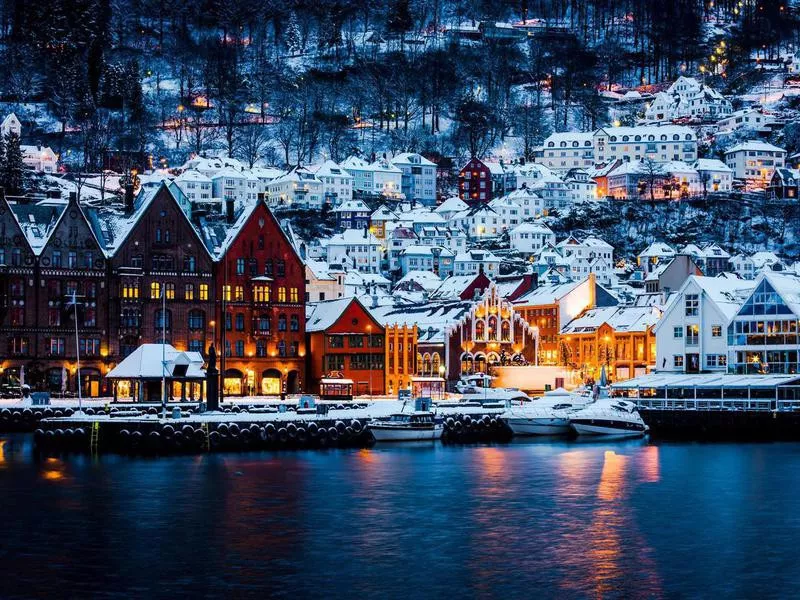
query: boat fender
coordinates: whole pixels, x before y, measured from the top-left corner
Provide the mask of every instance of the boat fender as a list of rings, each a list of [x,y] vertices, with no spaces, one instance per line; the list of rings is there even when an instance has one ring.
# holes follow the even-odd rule
[[[95,413],[94,409],[90,407],[90,408],[85,409],[85,411],[84,412],[88,415],[94,415]]]
[[[331,441],[332,442],[336,442],[339,438],[339,432],[335,427],[331,427],[327,429],[328,433],[328,437]]]
[[[328,442],[327,441],[328,435],[327,429],[323,426],[324,427],[319,427],[317,434],[318,439],[321,444],[323,445]]]
[[[210,447],[215,448],[219,446],[221,442],[221,434],[217,431],[211,431],[208,436],[209,443]]]
[[[55,434],[54,434],[53,430],[46,430],[44,433],[44,435],[46,439],[50,439],[54,438]]]
[[[68,428],[64,430],[64,435],[67,440],[72,439],[74,435],[74,431],[72,428]]]
[[[30,421],[32,419],[33,415],[33,411],[29,408],[25,408],[22,412],[23,417],[26,421]]]
[[[142,435],[141,431],[136,430],[130,433],[130,435],[131,441],[134,445],[140,442],[143,436]]]
[[[265,427],[267,434],[274,434],[276,430],[275,425],[272,423],[267,423]]]
[[[74,414],[74,410],[71,408],[66,408],[64,411],[64,415],[67,417],[69,417],[73,415]]]
[[[462,424],[461,420],[456,420],[454,425],[454,429],[457,433],[461,433],[463,431],[464,427],[463,422]]]
[[[53,416],[53,411],[51,408],[47,408],[44,410],[44,414],[45,418],[48,418]]]
[[[312,437],[316,437],[319,431],[319,428],[315,422],[311,422],[308,426],[308,434]]]
[[[182,431],[177,431],[173,434],[172,439],[173,445],[177,448],[181,448],[185,440],[185,437]]]
[[[56,438],[60,438],[64,436],[64,430],[60,428],[59,428],[54,431],[54,434]]]
[[[355,433],[352,427],[351,426],[347,426],[345,429],[345,433],[348,438],[349,438],[353,437]]]
[[[283,427],[282,427],[277,430],[277,438],[280,443],[286,443],[288,440],[289,436],[287,428]]]
[[[308,439],[308,435],[306,429],[302,427],[298,427],[296,433],[296,439],[299,444],[305,444]]]
[[[60,418],[64,416],[64,415],[63,411],[59,410],[54,411],[54,415],[56,418]]]
[[[360,434],[363,430],[363,426],[359,420],[355,419],[351,421],[351,427],[353,431],[357,434]]]
[[[231,423],[228,425],[229,429],[229,434],[233,437],[234,437],[238,436],[240,432],[240,428],[238,424],[236,423]]]
[[[338,431],[340,435],[344,435],[344,434],[346,430],[346,425],[341,421],[336,421],[335,426],[335,427]]]
[[[220,423],[219,425],[218,423],[216,430],[221,436],[224,435],[228,435],[229,431],[229,429],[228,424],[224,423]]]
[[[185,424],[181,429],[182,432],[185,438],[188,439],[192,438],[194,435],[194,429],[191,425]]]
[[[197,428],[199,429],[194,429],[192,435],[196,443],[200,444],[204,443],[205,439],[205,432],[201,429]]]
[[[11,412],[9,409],[5,408],[0,411],[0,417],[3,421],[7,421],[9,420],[11,416]]]
[[[173,426],[169,424],[165,424],[162,428],[161,431],[162,435],[167,439],[173,436],[175,432],[175,430]]]
[[[291,439],[295,439],[297,434],[297,426],[293,423],[289,423],[286,428],[289,436]]]
[[[34,438],[36,441],[40,441],[44,436],[44,430],[40,428],[37,428],[34,432]]]

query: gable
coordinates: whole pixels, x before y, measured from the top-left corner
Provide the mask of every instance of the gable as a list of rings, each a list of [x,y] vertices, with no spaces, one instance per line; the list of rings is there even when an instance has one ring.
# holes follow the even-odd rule
[[[25,235],[21,228],[19,223],[3,194],[0,193],[0,248],[4,250],[5,256],[5,264],[11,265],[12,261],[12,253],[14,249],[20,249],[20,266],[33,267],[35,260],[35,254],[31,248]]]
[[[363,333],[367,331],[367,327],[371,326],[373,334],[382,334],[384,330],[381,324],[372,317],[372,316],[356,298],[352,300],[342,313],[326,331],[326,333],[337,333],[341,334],[352,333]]]
[[[102,248],[76,200],[71,199],[62,213],[40,255],[40,264],[44,267],[48,267],[56,263],[55,256],[60,253],[61,266],[68,267],[69,256],[74,252],[77,262],[73,268],[100,270],[104,269],[105,263]]]

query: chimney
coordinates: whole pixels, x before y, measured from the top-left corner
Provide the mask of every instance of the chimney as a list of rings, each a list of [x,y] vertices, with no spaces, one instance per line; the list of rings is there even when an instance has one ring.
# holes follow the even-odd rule
[[[133,182],[128,182],[125,186],[125,211],[127,215],[133,213],[134,207],[134,187]]]
[[[77,193],[75,192],[70,192],[69,195],[69,201],[70,203],[75,202],[77,202]]]
[[[266,202],[266,193],[264,192],[258,192],[257,196],[258,200],[259,203]]]
[[[225,200],[226,214],[226,219],[227,223],[232,224],[234,221],[234,200],[230,198],[226,198]]]

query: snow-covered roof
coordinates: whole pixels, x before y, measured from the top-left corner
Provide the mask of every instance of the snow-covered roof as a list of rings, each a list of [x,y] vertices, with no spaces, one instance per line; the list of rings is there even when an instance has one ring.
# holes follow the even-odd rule
[[[535,221],[531,222],[522,222],[509,231],[511,235],[522,233],[537,233],[547,235],[554,235],[554,232],[544,223],[540,221]]]
[[[692,275],[689,279],[702,289],[707,296],[727,318],[732,318],[755,286],[755,282],[749,280],[733,279]]]
[[[336,322],[352,302],[357,301],[353,298],[341,298],[314,303],[307,306],[306,332],[317,332],[326,330],[336,323]]]
[[[654,135],[658,141],[663,134],[669,137],[676,135],[680,136],[681,140],[685,140],[687,136],[691,136],[687,139],[696,140],[696,136],[694,132],[690,127],[679,125],[643,125],[639,126],[604,127],[595,132],[596,135],[602,132],[610,136],[616,136],[617,141],[621,141],[622,137],[627,136],[634,138],[638,135],[642,137],[644,142],[645,136]]]
[[[435,166],[435,163],[416,153],[400,153],[392,158],[390,162],[394,165],[401,164],[428,166]]]
[[[612,388],[623,389],[652,388],[668,387],[681,388],[773,388],[776,386],[796,383],[800,378],[797,374],[786,375],[776,374],[761,375],[763,374],[741,375],[717,373],[697,374],[665,372],[661,373],[653,373],[612,384]]]
[[[370,218],[373,221],[395,221],[400,219],[397,214],[391,210],[385,205],[380,205],[376,210],[371,213]]]
[[[431,299],[444,300],[457,300],[467,287],[473,283],[478,275],[473,274],[460,276],[452,275],[442,280],[439,286],[431,293]]]
[[[38,256],[43,250],[67,206],[67,201],[58,199],[48,199],[32,203],[8,202],[10,208],[24,234],[31,249]]]
[[[175,179],[176,182],[188,182],[211,183],[212,179],[208,177],[195,169],[188,169],[184,171],[177,177]]]
[[[693,165],[694,169],[698,171],[714,171],[731,173],[734,171],[719,159],[712,159],[702,158],[695,161]]]
[[[344,281],[344,285],[348,286],[363,287],[385,288],[387,289],[391,286],[391,282],[384,276],[376,273],[365,273],[353,270],[351,270],[346,273]]]
[[[429,292],[436,290],[441,285],[442,281],[437,274],[430,271],[416,270],[412,270],[400,279],[395,286],[395,289],[401,289],[406,285],[413,282]]]
[[[205,378],[206,374],[203,368],[204,360],[200,352],[181,352],[169,344],[156,344],[143,344],[126,357],[113,369],[106,375],[110,379],[159,379],[166,375],[167,378],[173,378],[200,379]]]
[[[781,296],[786,304],[793,312],[796,316],[800,316],[800,279],[795,273],[785,273],[765,272],[763,276],[777,293]]]
[[[472,249],[458,253],[455,258],[455,262],[500,262],[500,259],[489,250],[477,249]]]
[[[396,324],[416,325],[418,329],[418,343],[444,343],[446,339],[446,331],[449,326],[461,320],[472,308],[472,301],[452,301],[450,302],[434,302],[411,304],[406,304],[399,306],[387,305],[369,309],[375,319],[385,326],[390,326]]]
[[[410,256],[431,256],[434,254],[434,250],[438,251],[440,256],[450,257],[454,256],[453,252],[446,248],[438,246],[420,245],[409,245],[401,251],[401,255]]]
[[[434,209],[436,213],[449,212],[457,212],[465,210],[469,208],[469,205],[462,200],[457,196],[451,196],[442,202],[439,206]]]
[[[305,259],[305,264],[317,280],[328,281],[335,281],[335,277],[332,276],[328,265],[324,262],[308,258]]]
[[[352,179],[352,176],[341,166],[332,160],[328,159],[316,168],[315,173],[317,177],[323,176],[344,178],[345,179]]]
[[[372,234],[367,231],[360,229],[347,229],[340,233],[333,235],[328,241],[328,246],[335,245],[380,245],[381,242]]]
[[[725,151],[726,155],[742,151],[776,152],[786,153],[785,149],[776,146],[762,141],[751,140],[743,142],[732,147]]]
[[[675,250],[667,244],[663,242],[653,242],[643,251],[637,256],[642,257],[667,257],[675,255]]]
[[[369,206],[361,200],[349,200],[342,202],[343,203],[335,208],[331,211],[335,213],[356,212],[370,212]]]
[[[568,334],[592,333],[604,324],[608,324],[615,332],[643,332],[657,323],[660,317],[660,311],[652,307],[640,307],[614,306],[612,307],[603,307],[586,310],[577,317],[562,327],[561,334]]]
[[[514,304],[523,305],[556,304],[562,298],[571,292],[584,281],[568,281],[568,282],[553,284],[544,284],[532,289],[514,301]]]

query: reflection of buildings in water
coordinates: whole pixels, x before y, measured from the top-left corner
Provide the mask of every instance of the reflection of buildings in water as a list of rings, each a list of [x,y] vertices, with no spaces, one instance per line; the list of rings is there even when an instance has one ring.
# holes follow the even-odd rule
[[[7,461],[5,451],[5,447],[7,443],[7,440],[0,440],[0,469],[6,468],[6,463]]]
[[[65,465],[59,458],[47,458],[45,461],[45,467],[42,469],[41,474],[42,478],[48,481],[59,481],[65,478]]]
[[[654,445],[646,446],[640,449],[636,456],[636,461],[641,481],[645,483],[658,483],[660,480],[660,464],[659,447]]]
[[[623,573],[620,560],[622,552],[622,531],[625,525],[624,511],[626,507],[621,501],[624,490],[627,458],[606,450],[599,484],[597,490],[597,496],[601,503],[595,511],[588,532],[588,553],[592,566],[590,573],[594,597],[603,597],[615,590],[616,583]]]

